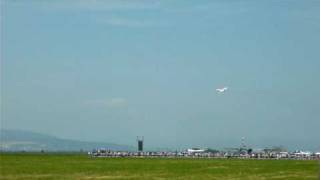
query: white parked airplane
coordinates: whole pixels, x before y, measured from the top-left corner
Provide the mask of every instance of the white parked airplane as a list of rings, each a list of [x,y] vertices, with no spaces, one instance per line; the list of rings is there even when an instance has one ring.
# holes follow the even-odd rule
[[[224,87],[222,88],[218,88],[215,90],[219,93],[223,93],[228,90],[228,87]]]
[[[202,153],[206,151],[204,149],[194,148],[190,148],[192,149],[187,149],[187,152],[190,153]]]

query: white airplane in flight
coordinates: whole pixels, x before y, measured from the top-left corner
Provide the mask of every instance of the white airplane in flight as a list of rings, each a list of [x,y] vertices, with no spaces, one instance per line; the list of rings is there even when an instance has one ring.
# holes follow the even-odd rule
[[[223,93],[228,90],[228,87],[224,87],[222,88],[218,88],[215,90],[219,93]]]

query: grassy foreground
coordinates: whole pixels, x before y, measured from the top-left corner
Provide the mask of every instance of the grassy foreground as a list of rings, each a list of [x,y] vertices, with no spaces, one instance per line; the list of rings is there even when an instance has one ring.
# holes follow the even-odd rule
[[[101,158],[91,159],[85,155],[59,154],[0,154],[0,179],[318,179],[318,175],[319,165],[317,161],[276,160],[250,160],[228,159],[158,159],[126,158]]]

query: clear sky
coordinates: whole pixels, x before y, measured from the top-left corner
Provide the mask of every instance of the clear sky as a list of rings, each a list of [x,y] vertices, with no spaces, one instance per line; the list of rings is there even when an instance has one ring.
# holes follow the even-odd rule
[[[135,137],[144,135],[147,147],[185,148],[193,146],[219,148],[240,145],[241,137],[246,137],[247,144],[257,148],[273,145],[284,145],[290,148],[304,147],[311,149],[320,149],[320,12],[320,0],[314,0],[175,0],[110,0],[106,1],[94,0],[65,1],[1,0],[1,128],[30,130],[72,139],[104,141],[125,144],[135,144]],[[228,86],[229,90],[222,94],[216,93],[215,88]]]

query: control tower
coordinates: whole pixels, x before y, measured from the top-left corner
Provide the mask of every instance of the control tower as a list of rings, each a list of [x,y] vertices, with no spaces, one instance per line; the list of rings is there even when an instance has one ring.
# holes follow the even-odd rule
[[[139,152],[143,152],[143,146],[144,138],[142,135],[141,137],[137,136],[138,150]]]

